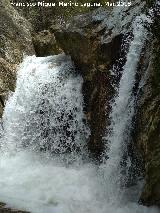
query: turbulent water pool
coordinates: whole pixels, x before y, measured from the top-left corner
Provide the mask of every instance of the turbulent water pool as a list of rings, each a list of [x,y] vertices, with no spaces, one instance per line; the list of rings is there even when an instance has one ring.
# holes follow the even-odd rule
[[[0,197],[2,201],[7,203],[9,206],[25,210],[28,210],[35,213],[71,213],[76,211],[78,213],[148,213],[159,213],[158,209],[154,208],[146,208],[137,204],[138,194],[138,188],[131,188],[122,199],[118,200],[111,196],[113,195],[108,193],[106,189],[110,183],[106,183],[100,168],[92,164],[88,164],[65,166],[56,159],[49,158],[46,156],[27,151],[22,151],[15,154],[5,155],[0,158],[1,163],[0,167],[1,171],[0,176]],[[119,193],[118,188],[116,193]]]

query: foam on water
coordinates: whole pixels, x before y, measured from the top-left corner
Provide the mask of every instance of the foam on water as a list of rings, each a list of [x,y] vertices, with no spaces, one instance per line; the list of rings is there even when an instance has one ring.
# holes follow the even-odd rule
[[[158,213],[158,209],[139,206],[136,202],[126,201],[126,203],[108,203],[105,196],[103,185],[101,184],[102,178],[99,173],[98,168],[91,164],[85,164],[80,166],[74,165],[66,167],[57,162],[55,158],[48,158],[43,155],[27,151],[22,151],[12,155],[1,156],[0,161],[0,167],[1,171],[0,176],[0,197],[1,201],[6,202],[9,206],[26,210],[36,213],[74,213],[75,211],[78,213],[133,213]]]

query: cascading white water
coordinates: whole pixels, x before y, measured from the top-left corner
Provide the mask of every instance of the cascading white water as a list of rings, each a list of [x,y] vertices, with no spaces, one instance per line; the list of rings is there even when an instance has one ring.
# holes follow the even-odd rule
[[[111,123],[107,130],[107,137],[103,138],[106,140],[106,147],[110,146],[110,150],[106,149],[107,150],[104,156],[107,156],[108,160],[104,159],[104,163],[101,167],[107,182],[110,182],[110,185],[107,185],[107,192],[110,196],[108,197],[113,203],[117,201],[118,198],[121,203],[121,198],[124,195],[122,186],[122,176],[121,172],[123,168],[121,166],[121,161],[123,161],[123,155],[127,150],[127,146],[130,140],[130,132],[132,128],[132,121],[134,113],[135,101],[135,97],[133,92],[134,84],[135,86],[137,68],[140,57],[144,44],[145,40],[147,39],[148,33],[146,26],[153,22],[151,18],[144,15],[140,15],[142,16],[137,16],[133,24],[133,40],[131,41],[125,64],[123,68],[123,73],[119,85],[118,92],[112,102],[112,110],[110,116]],[[128,160],[128,168],[130,163]],[[123,190],[126,191],[126,189]]]
[[[16,90],[9,98],[6,105],[3,117],[3,128],[1,141],[0,176],[0,200],[9,203],[13,206],[39,213],[56,212],[71,213],[78,207],[80,212],[85,212],[93,199],[99,188],[92,190],[95,186],[94,180],[96,179],[93,166],[88,164],[82,167],[82,163],[81,159],[84,155],[85,151],[86,140],[89,134],[89,130],[85,122],[83,111],[83,99],[81,91],[82,83],[82,77],[75,73],[74,67],[69,57],[61,55],[51,57],[39,58],[34,56],[25,58],[19,69],[17,77]]]
[[[135,80],[136,69],[145,38],[145,28],[142,26],[147,17],[137,17],[133,27],[134,31],[134,37],[131,43],[119,88],[119,92],[115,99],[111,116],[111,134],[107,139],[110,143],[110,152],[107,154],[109,158],[100,168],[92,163],[81,160],[81,156],[88,155],[85,150],[86,140],[89,134],[89,130],[84,121],[83,108],[83,99],[81,91],[82,82],[82,78],[76,74],[73,65],[69,58],[63,55],[43,58],[27,57],[22,64],[19,71],[17,79],[16,91],[10,96],[6,106],[3,118],[3,127],[1,141],[0,166],[0,200],[8,204],[9,206],[26,210],[36,213],[133,213],[157,213],[160,211],[155,208],[147,208],[139,205],[134,201],[137,200],[136,194],[133,199],[124,199],[125,202],[120,202],[119,195],[120,185],[116,184],[119,179],[119,163],[121,159],[123,150],[123,142],[127,140],[126,129],[131,125],[131,121],[134,109],[134,99],[132,95],[132,91]],[[138,190],[138,186],[125,191],[129,194],[133,194],[133,190]]]
[[[27,57],[21,65],[17,80],[16,91],[9,99],[6,105],[3,118],[4,136],[2,143],[1,142],[3,149],[8,149],[12,151],[26,147],[32,150],[43,150],[58,153],[63,153],[70,151],[73,155],[73,150],[80,149],[86,144],[84,142],[87,137],[89,132],[84,123],[83,108],[83,100],[81,92],[82,80],[81,76],[75,76],[74,68],[69,58],[63,55],[59,56],[49,57],[45,58]]]

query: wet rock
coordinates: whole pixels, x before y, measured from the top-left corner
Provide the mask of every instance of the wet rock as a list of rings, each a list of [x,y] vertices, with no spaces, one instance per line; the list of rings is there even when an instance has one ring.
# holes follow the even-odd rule
[[[152,50],[150,56],[146,79],[144,87],[141,90],[138,101],[138,109],[136,117],[137,117],[136,122],[136,140],[135,140],[139,150],[143,156],[145,169],[145,182],[144,186],[143,191],[140,198],[140,202],[147,206],[154,205],[160,205],[160,32],[160,25],[159,20],[160,16],[156,13],[157,17],[154,24],[153,30],[153,34],[154,40],[152,43]]]
[[[14,209],[8,208],[5,203],[0,203],[0,213],[30,213],[25,211],[21,211]]]
[[[16,73],[16,69],[17,65],[16,64],[12,64],[6,61],[5,59],[1,58],[0,59],[0,68],[1,66],[0,75],[1,76],[0,83],[0,94],[5,94],[5,92],[10,90],[13,91],[14,89],[14,87],[16,79],[15,75]]]
[[[9,91],[14,91],[15,84],[16,80],[16,69],[17,65],[7,62],[5,59],[1,58],[0,59],[0,117],[2,116],[3,110],[5,103],[6,98],[8,95]]]
[[[54,34],[52,34],[49,30],[46,30],[39,32],[35,34],[33,38],[33,42],[35,50],[37,56],[42,57],[52,55],[56,55],[62,53],[62,51],[59,46],[58,46],[54,36]]]
[[[91,130],[91,134],[88,147],[94,157],[99,159],[104,149],[103,137],[105,133],[106,127],[109,123],[110,104],[109,106],[110,99],[113,97],[114,91],[113,82],[118,83],[120,73],[113,77],[111,73],[111,69],[113,65],[120,56],[120,54],[125,54],[121,52],[122,37],[132,30],[130,28],[134,13],[137,14],[144,6],[142,3],[128,9],[122,8],[127,11],[121,11],[117,12],[113,9],[98,9],[92,12],[75,17],[61,29],[55,31],[55,36],[58,43],[65,53],[70,55],[75,64],[76,67],[83,77],[84,81],[83,88],[83,92],[85,105],[84,110]],[[122,66],[125,61],[120,65]],[[120,72],[120,68],[117,72]]]
[[[3,110],[4,106],[2,101],[0,101],[0,118],[2,116],[3,112]]]

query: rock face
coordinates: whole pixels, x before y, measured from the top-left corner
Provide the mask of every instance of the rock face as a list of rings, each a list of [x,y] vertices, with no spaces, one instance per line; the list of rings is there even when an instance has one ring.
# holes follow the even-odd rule
[[[54,34],[52,33],[48,30],[43,30],[45,31],[41,31],[37,33],[33,36],[33,43],[35,50],[36,54],[38,57],[42,57],[52,55],[58,54],[62,53],[62,51],[57,44],[56,40],[55,39]]]
[[[46,5],[47,1],[29,0],[22,0],[18,2],[24,3],[26,6],[28,2],[32,4],[38,3],[39,6],[24,7],[16,6],[17,1],[12,1],[16,3],[12,5],[31,23],[35,31],[38,32],[45,30],[47,30],[53,25],[57,24],[61,24],[70,18],[76,15],[84,13],[91,11],[90,10],[95,8],[93,4],[96,2],[93,0],[87,0],[87,3],[92,4],[92,7],[80,6],[63,6],[62,7],[63,3],[70,5],[70,0],[61,1],[57,0],[52,0],[48,1],[49,4],[54,6],[51,6],[45,7],[41,5]],[[86,2],[84,0],[80,0],[78,1],[79,5],[83,4],[83,6]],[[98,3],[100,3],[104,6],[106,1],[104,0],[99,0]],[[112,2],[118,1],[116,0],[112,0]]]
[[[0,203],[0,213],[28,213],[30,212],[20,211],[15,209],[11,209],[5,206],[7,205],[3,203]]]
[[[23,57],[23,54],[31,55],[34,54],[34,49],[32,43],[32,38],[30,33],[31,29],[31,27],[29,23],[23,18],[19,15],[17,11],[11,6],[8,0],[1,0],[0,5],[0,117],[1,117],[3,109],[4,103],[5,98],[9,91],[13,91],[14,89],[16,74],[15,70],[16,68],[16,64],[20,63]]]
[[[92,157],[99,158],[104,150],[103,136],[105,135],[106,125],[110,124],[108,118],[110,111],[110,107],[109,102],[114,93],[114,89],[113,85],[118,82],[120,74],[115,75],[118,77],[113,77],[110,70],[120,56],[124,54],[121,47],[122,39],[127,33],[131,31],[130,27],[133,16],[139,12],[144,5],[139,4],[129,9],[122,9],[127,10],[126,12],[114,9],[110,10],[100,9],[94,11],[87,14],[81,15],[74,18],[63,28],[55,31],[55,36],[57,41],[66,54],[70,55],[80,73],[82,74],[84,80],[83,91],[85,106],[85,111],[91,131],[91,134],[88,147],[91,152]],[[122,67],[125,60],[121,64]]]
[[[68,28],[55,32],[56,39],[67,55],[68,53],[72,58],[77,68],[81,73],[84,79],[83,90],[85,105],[85,111],[87,118],[91,131],[91,135],[89,143],[89,149],[95,157],[99,157],[104,149],[104,146],[102,142],[102,138],[104,134],[105,125],[106,119],[106,103],[110,96],[112,92],[112,87],[109,76],[110,76],[109,69],[114,55],[115,59],[118,55],[118,50],[120,46],[121,42],[121,35],[115,36],[115,41],[107,44],[103,44],[100,42],[101,38],[101,33],[106,29],[102,28],[98,29],[99,25],[98,21],[93,22],[90,15],[79,16],[75,18]],[[112,54],[114,49],[116,54],[113,54]],[[105,50],[108,48],[108,51]]]
[[[7,96],[8,92],[9,91],[13,91],[14,89],[16,78],[16,65],[10,63],[5,60],[6,59],[0,58],[0,116],[1,116],[3,112],[3,108],[5,104],[5,97]]]
[[[138,104],[138,108],[136,124],[136,143],[138,147],[139,151],[141,151],[144,160],[145,166],[145,183],[143,191],[140,200],[143,204],[148,205],[160,205],[160,21],[159,23],[160,14],[156,14],[156,20],[154,24],[153,30],[153,34],[154,40],[152,44],[152,51],[150,55],[149,64],[147,74],[147,78],[144,86],[139,97]]]
[[[91,156],[99,160],[104,148],[103,137],[105,134],[106,126],[109,125],[109,119],[110,107],[109,103],[114,94],[114,85],[118,83],[121,73],[121,68],[125,61],[125,52],[121,49],[122,40],[131,30],[130,26],[134,15],[138,15],[144,7],[144,3],[140,3],[140,1],[135,1],[130,8],[123,9],[123,11],[114,9],[99,9],[86,14],[75,17],[61,29],[52,29],[58,43],[65,53],[71,55],[78,72],[80,72],[84,79],[83,88],[83,92],[85,104],[84,109],[91,131],[88,147],[91,152]],[[160,30],[159,13],[156,18],[153,31],[154,39],[152,46],[152,54],[150,54],[150,62],[148,66],[147,77],[145,83],[138,96],[134,140],[137,150],[141,154],[144,161],[144,169],[145,183],[143,191],[140,198],[141,202],[146,205],[160,205]],[[6,98],[9,91],[14,91],[16,76],[16,68],[23,58],[23,54],[32,55],[35,49],[37,56],[45,56],[61,52],[52,33],[48,30],[53,23],[50,19],[43,23],[44,20],[40,20],[41,25],[40,29],[36,17],[35,31],[42,30],[34,35],[33,39],[34,47],[33,47],[31,34],[32,30],[31,25],[14,10],[9,3],[9,0],[1,0],[0,5],[0,117],[1,117]],[[112,75],[111,69],[121,55],[123,59],[116,76]],[[5,212],[3,205],[0,205],[0,211]],[[49,15],[41,11],[44,18]],[[148,4],[152,4],[153,1],[147,0]],[[46,26],[48,22],[47,30],[42,29]],[[30,20],[32,21],[34,25],[34,20]]]
[[[27,54],[29,55],[34,53],[34,49],[32,43],[32,38],[30,33],[31,31],[31,27],[29,23],[23,18],[19,15],[17,11],[11,6],[8,0],[2,0],[0,4],[0,49],[0,56],[5,59],[9,62],[14,63],[18,63],[22,60],[23,56],[23,54]]]

